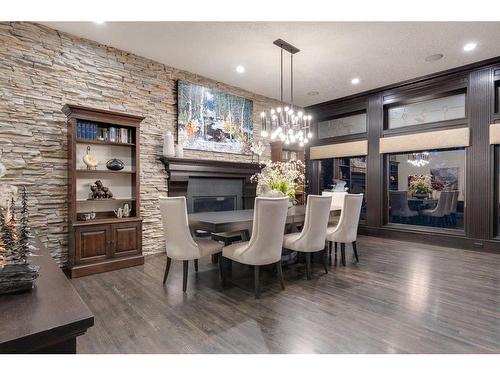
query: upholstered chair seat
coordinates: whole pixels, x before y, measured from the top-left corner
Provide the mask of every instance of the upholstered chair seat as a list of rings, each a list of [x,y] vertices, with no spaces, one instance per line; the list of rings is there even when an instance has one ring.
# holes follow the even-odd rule
[[[344,207],[342,211],[338,225],[327,229],[326,239],[329,243],[330,262],[331,264],[331,246],[333,242],[335,245],[335,266],[337,263],[337,243],[341,243],[341,249],[342,263],[345,267],[345,244],[350,243],[352,244],[355,257],[358,262],[359,260],[356,246],[357,232],[363,198],[363,194],[346,194],[344,202]]]
[[[285,234],[283,241],[283,247],[288,250],[305,253],[306,255],[306,275],[309,280],[311,277],[311,253],[321,251],[325,251],[324,258],[324,264],[325,272],[328,272],[326,265],[327,258],[325,242],[326,234],[331,207],[331,201],[332,197],[328,195],[327,196],[309,195],[307,201],[306,213],[303,227],[300,233]]]
[[[174,260],[183,261],[183,291],[185,292],[187,288],[188,262],[193,260],[196,272],[198,269],[198,259],[204,256],[216,254],[221,252],[223,245],[216,241],[206,238],[193,238],[190,232],[187,214],[186,197],[160,197],[159,200],[160,209],[164,231],[166,245],[167,261],[163,281],[164,284],[167,279],[172,259]]]
[[[256,197],[255,204],[252,235],[249,241],[231,244],[223,248],[222,255],[219,262],[222,281],[225,283],[225,270],[224,263],[228,260],[252,266],[254,267],[255,289],[255,297],[259,299],[260,293],[259,273],[261,266],[275,264],[276,265],[282,288],[284,289],[284,283],[282,274],[281,263],[282,245],[289,200],[287,197],[274,198],[266,197]]]

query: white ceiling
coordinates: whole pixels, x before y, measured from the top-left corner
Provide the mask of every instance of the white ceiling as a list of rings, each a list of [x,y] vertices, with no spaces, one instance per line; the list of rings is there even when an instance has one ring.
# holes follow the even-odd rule
[[[295,103],[305,106],[337,98],[500,55],[500,22],[413,22],[407,23],[355,22],[108,22],[101,24],[90,22],[44,22],[47,26],[137,54],[174,67],[195,73],[273,98],[279,98],[279,48],[271,43],[280,37],[302,50],[294,56],[295,76]],[[478,46],[473,52],[463,52],[463,45],[471,41],[477,42]],[[427,63],[424,57],[438,53],[445,54],[443,59]],[[235,70],[236,65],[243,65],[246,69],[245,74],[238,74]],[[352,77],[359,77],[361,82],[355,86],[351,84]],[[320,95],[312,96],[306,94],[311,91],[317,91]]]

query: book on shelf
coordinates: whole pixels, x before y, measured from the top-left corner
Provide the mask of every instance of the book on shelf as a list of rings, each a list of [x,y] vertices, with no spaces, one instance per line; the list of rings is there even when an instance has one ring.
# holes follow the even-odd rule
[[[77,140],[90,140],[110,142],[121,143],[133,143],[132,134],[132,129],[112,126],[103,126],[98,124],[98,123],[86,121],[77,121]]]

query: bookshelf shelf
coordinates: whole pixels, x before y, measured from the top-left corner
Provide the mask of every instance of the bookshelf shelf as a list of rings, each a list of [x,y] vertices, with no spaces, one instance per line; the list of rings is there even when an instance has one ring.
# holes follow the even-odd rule
[[[80,139],[79,137],[76,141],[77,143],[88,144],[104,145],[113,146],[124,146],[133,147],[137,145],[134,143],[114,142],[98,140]]]

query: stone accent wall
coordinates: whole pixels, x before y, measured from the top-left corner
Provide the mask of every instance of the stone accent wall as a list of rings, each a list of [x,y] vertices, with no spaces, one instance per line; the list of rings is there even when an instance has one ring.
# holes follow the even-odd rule
[[[277,101],[236,88],[123,51],[64,33],[33,23],[0,23],[0,157],[8,169],[8,175],[1,181],[19,185],[27,185],[32,212],[31,225],[61,265],[68,261],[67,197],[68,191],[67,168],[67,132],[66,117],[60,110],[65,103],[78,104],[97,108],[121,111],[145,116],[141,130],[141,193],[143,224],[143,249],[146,254],[163,251],[164,247],[158,204],[158,196],[166,193],[167,181],[163,166],[158,160],[162,151],[163,135],[166,130],[176,131],[176,80],[183,79],[254,100],[255,140],[259,140],[260,128],[259,113]],[[185,157],[247,161],[251,161],[249,156],[185,150]],[[270,150],[268,146],[265,157],[269,158]]]

